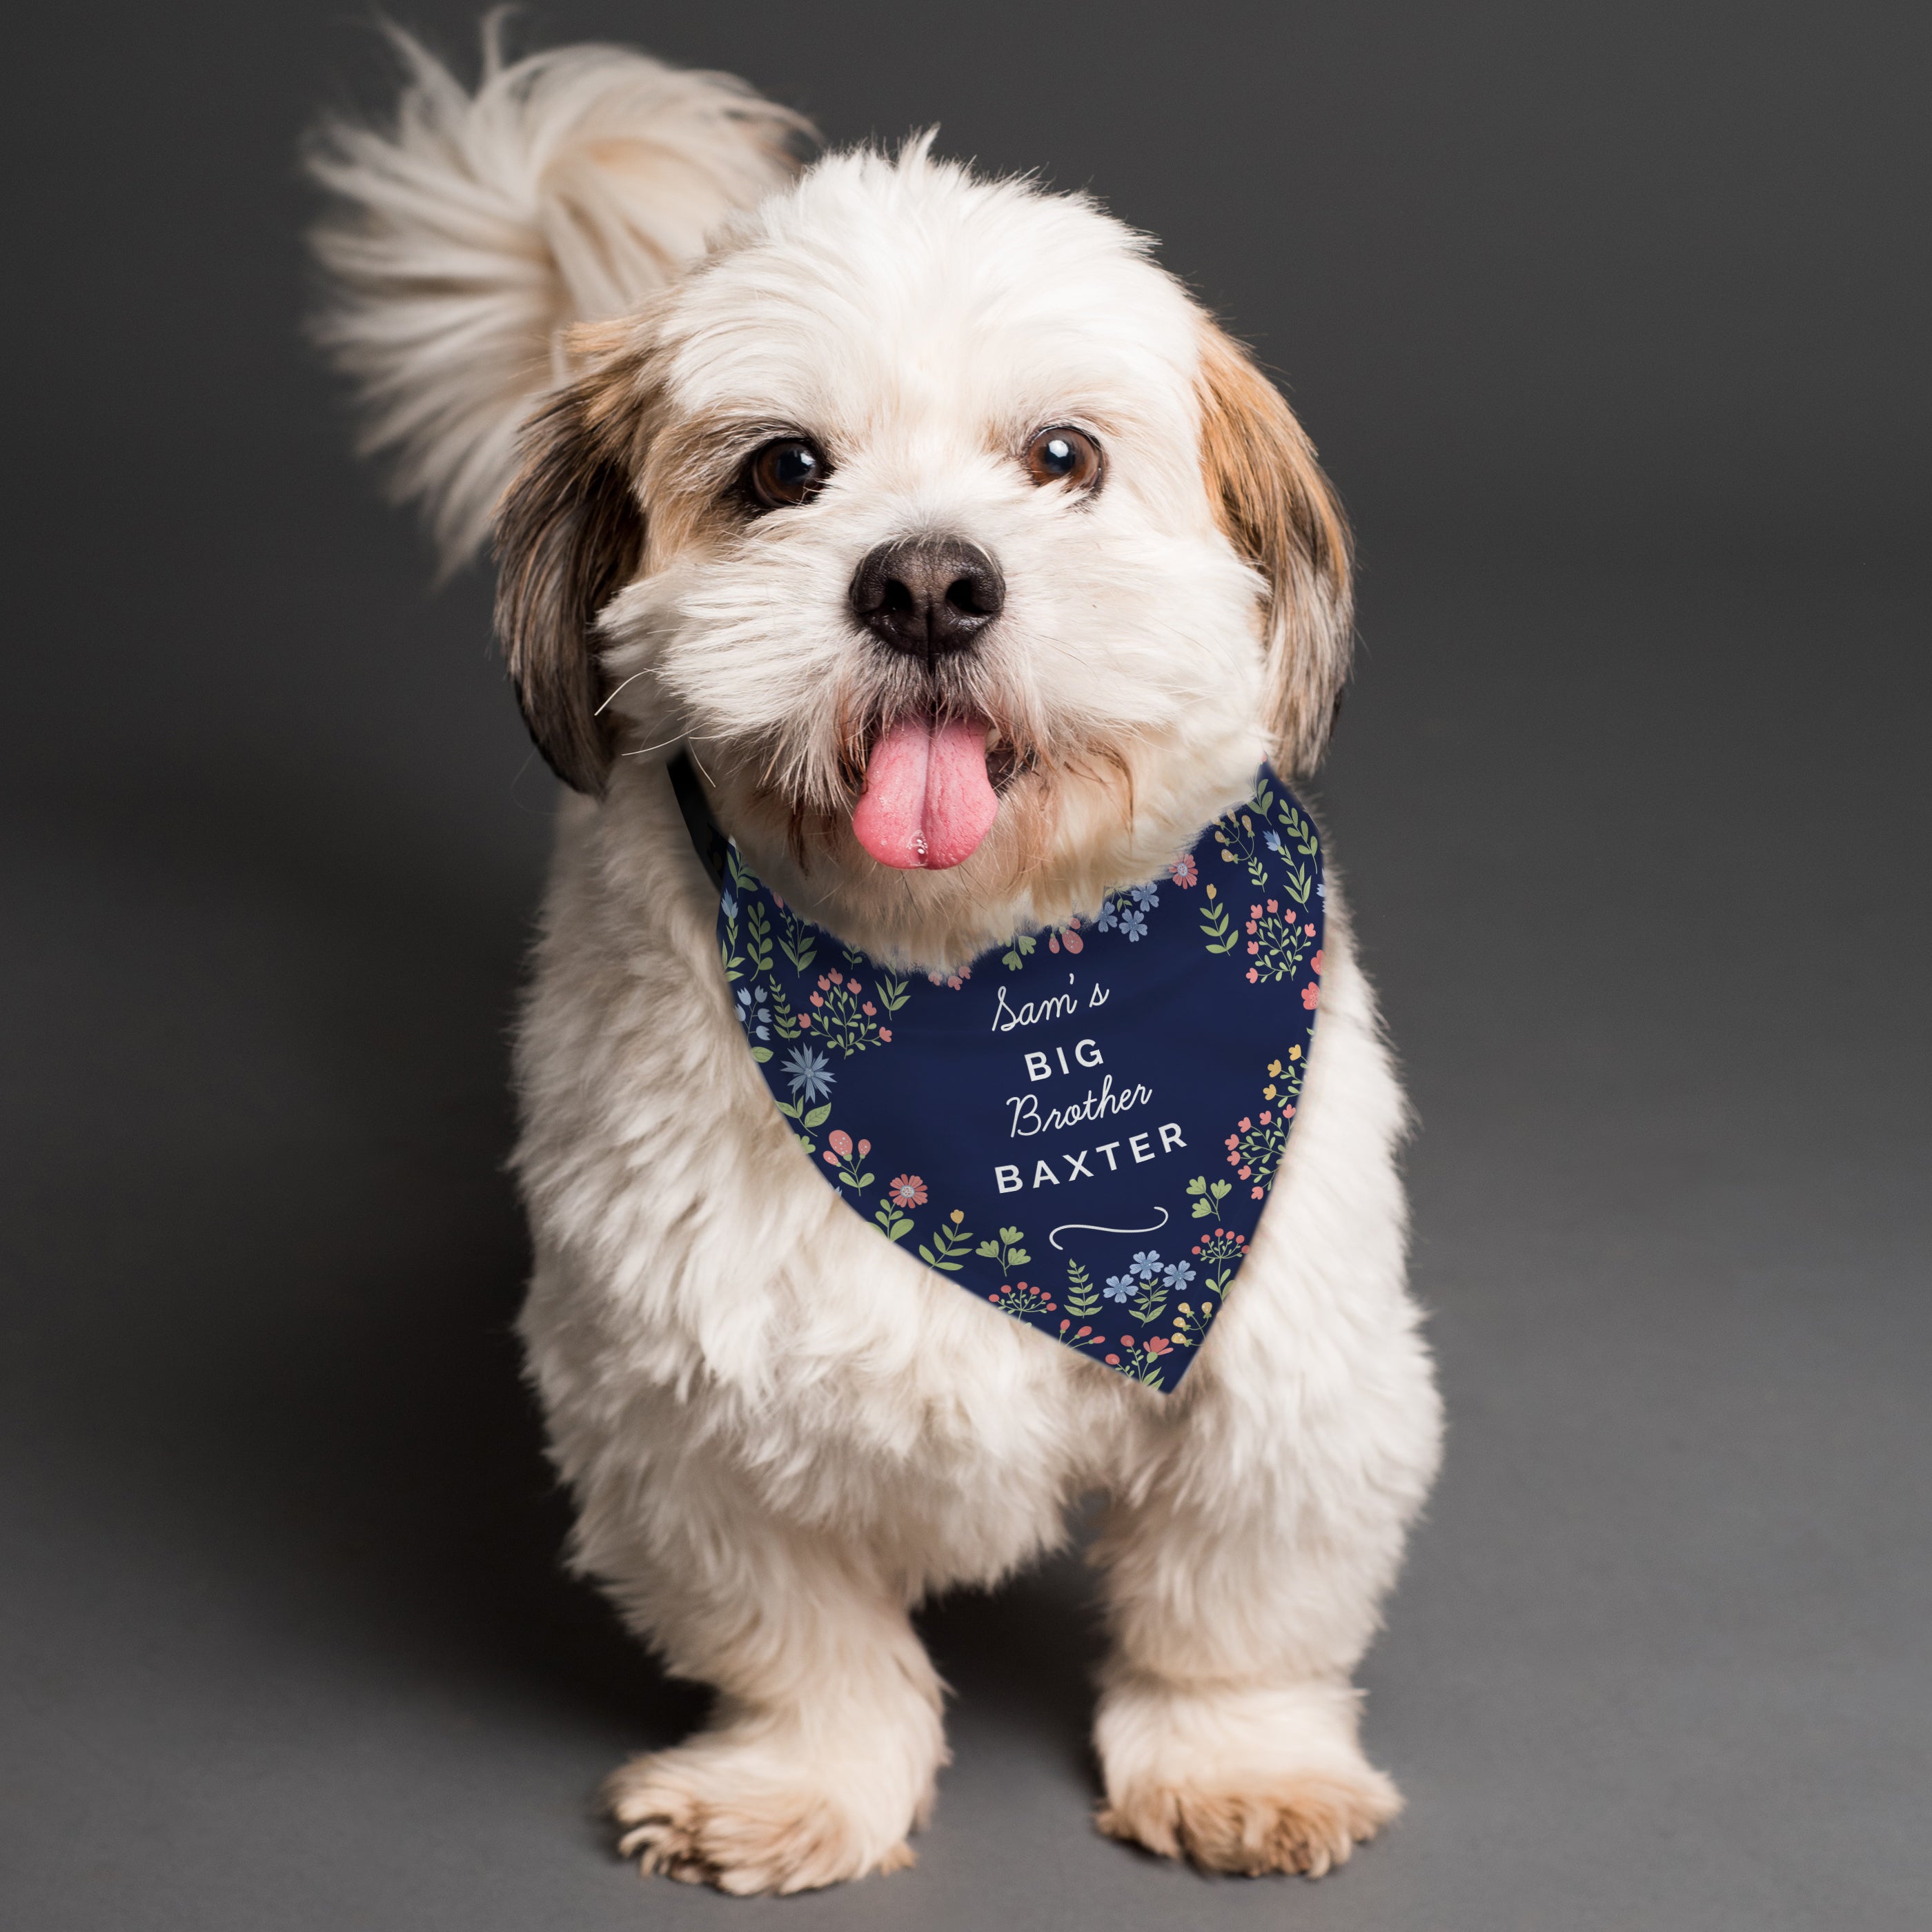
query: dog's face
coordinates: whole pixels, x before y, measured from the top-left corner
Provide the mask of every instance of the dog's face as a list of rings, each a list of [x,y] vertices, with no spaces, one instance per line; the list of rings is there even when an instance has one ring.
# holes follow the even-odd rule
[[[526,466],[500,518],[500,623],[531,728],[560,773],[582,790],[688,740],[724,822],[774,885],[848,939],[922,964],[956,964],[1022,926],[1077,915],[1109,889],[1146,877],[1240,792],[1264,754],[1304,770],[1318,756],[1347,665],[1349,613],[1346,532],[1305,439],[1277,393],[1124,228],[1084,201],[974,180],[914,148],[898,159],[835,155],[761,209],[644,314],[577,338],[585,374],[531,428]]]

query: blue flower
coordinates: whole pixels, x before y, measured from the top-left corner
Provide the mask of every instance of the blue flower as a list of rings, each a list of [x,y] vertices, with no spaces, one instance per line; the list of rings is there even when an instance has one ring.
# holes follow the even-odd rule
[[[1282,850],[1282,842],[1279,834],[1273,828],[1266,828],[1263,835],[1264,842],[1270,850],[1279,855]]]
[[[1105,904],[1095,923],[1095,930],[1100,932],[1108,932],[1116,929],[1119,925],[1120,908],[1117,901],[1110,898]]]
[[[739,1009],[738,1018],[748,1035],[762,1042],[770,1039],[771,1015],[769,1008],[763,1004],[754,1004],[753,990],[748,988],[740,988],[736,995]]]
[[[728,887],[722,895],[722,908],[727,921],[736,920],[738,910],[738,902]]]
[[[1125,1303],[1134,1292],[1136,1284],[1134,1278],[1130,1274],[1106,1278],[1104,1293],[1106,1299]]]
[[[1137,906],[1144,910],[1157,908],[1159,902],[1157,882],[1150,882],[1131,889],[1130,896]]]
[[[827,1058],[805,1046],[796,1048],[783,1064],[788,1077],[790,1090],[795,1098],[802,1094],[806,1102],[818,1100],[827,1094],[836,1077],[827,1070]]]
[[[1132,1258],[1130,1269],[1144,1280],[1150,1281],[1162,1266],[1158,1250],[1136,1252]]]
[[[1162,1270],[1162,1280],[1169,1288],[1178,1291],[1184,1288],[1194,1277],[1194,1270],[1184,1262],[1177,1262],[1166,1265]]]
[[[1317,884],[1315,890],[1317,897],[1325,900],[1325,880]]]
[[[1146,934],[1147,922],[1144,914],[1139,910],[1130,908],[1122,910],[1120,918],[1120,929],[1130,942],[1136,942]]]

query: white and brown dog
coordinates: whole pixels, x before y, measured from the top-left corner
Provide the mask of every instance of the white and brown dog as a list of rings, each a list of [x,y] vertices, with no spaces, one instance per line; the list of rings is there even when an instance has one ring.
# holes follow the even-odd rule
[[[1074,1501],[1098,1492],[1109,1643],[1095,1726],[1107,1832],[1219,1870],[1324,1872],[1396,1812],[1396,1791],[1361,1753],[1352,1679],[1438,1458],[1439,1407],[1405,1279],[1404,1104],[1331,877],[1322,1010],[1295,1132],[1226,1316],[1178,1393],[1156,1396],[960,1292],[849,1210],[803,1156],[748,1054],[713,941],[718,896],[692,848],[665,766],[686,748],[718,820],[790,904],[854,946],[944,973],[1154,875],[1249,790],[1262,760],[1305,772],[1319,757],[1350,656],[1349,544],[1310,445],[1277,392],[1130,232],[1091,202],[935,161],[927,143],[802,162],[802,124],[734,82],[600,46],[488,64],[473,96],[407,42],[410,82],[393,127],[328,129],[312,164],[338,203],[318,242],[340,292],[326,329],[452,560],[495,527],[502,638],[527,722],[567,792],[518,1050],[520,1176],[536,1252],[523,1332],[557,1462],[578,1505],[574,1556],[673,1672],[716,1688],[712,1726],[614,1775],[608,1802],[644,1867],[741,1892],[797,1890],[906,1864],[945,1757],[940,1686],[908,1612],[935,1591],[994,1582],[1061,1543]]]

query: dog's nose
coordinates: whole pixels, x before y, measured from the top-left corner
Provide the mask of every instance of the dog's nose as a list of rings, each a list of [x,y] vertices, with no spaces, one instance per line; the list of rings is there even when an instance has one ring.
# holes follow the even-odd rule
[[[922,536],[878,546],[863,559],[850,587],[850,605],[860,622],[889,646],[927,661],[967,648],[1003,608],[1004,584],[997,565],[980,547],[952,536]]]

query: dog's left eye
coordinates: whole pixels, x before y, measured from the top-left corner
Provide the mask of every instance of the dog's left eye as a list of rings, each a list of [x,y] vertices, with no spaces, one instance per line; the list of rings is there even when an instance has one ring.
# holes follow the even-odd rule
[[[1068,426],[1058,426],[1039,430],[1028,443],[1022,458],[1032,482],[1041,486],[1064,482],[1077,491],[1092,488],[1100,477],[1102,460],[1100,446],[1084,432]]]
[[[755,452],[746,464],[743,479],[746,492],[757,506],[767,509],[802,504],[818,493],[830,470],[823,452],[806,439],[788,438],[772,442]]]

